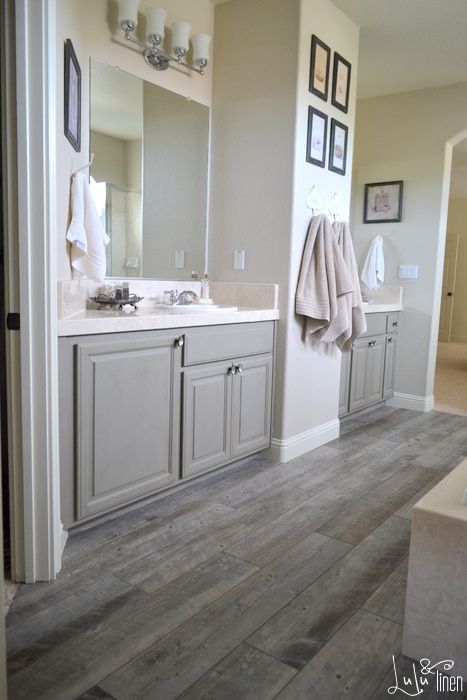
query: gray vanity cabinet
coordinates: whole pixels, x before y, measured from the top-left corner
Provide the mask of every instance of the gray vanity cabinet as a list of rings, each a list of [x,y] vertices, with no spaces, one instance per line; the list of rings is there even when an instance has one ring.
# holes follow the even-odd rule
[[[238,458],[269,446],[270,440],[272,379],[272,355],[244,359],[237,365],[242,370],[232,376],[232,444],[231,449],[233,458]]]
[[[351,352],[342,355],[341,378],[339,404],[339,416],[341,417],[390,398],[394,395],[396,360],[397,354],[399,316],[398,311],[390,313],[376,313],[366,317],[368,328],[364,336],[354,342]]]
[[[173,335],[162,334],[149,339],[132,338],[124,341],[106,340],[78,343],[77,348],[77,473],[78,477],[77,500],[78,517],[85,517],[172,483],[178,479],[178,433],[176,417],[179,410],[179,395],[173,382],[175,365],[180,363]]]
[[[205,471],[228,461],[230,456],[230,434],[232,385],[229,370],[232,363],[222,362],[188,368],[184,371],[183,382],[183,393],[184,397],[183,414],[183,476],[189,476]]]

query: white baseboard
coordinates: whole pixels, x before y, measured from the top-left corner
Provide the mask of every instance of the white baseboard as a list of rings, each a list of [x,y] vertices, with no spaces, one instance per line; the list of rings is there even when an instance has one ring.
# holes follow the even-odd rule
[[[394,397],[386,402],[389,406],[417,411],[426,412],[433,410],[434,406],[434,396],[422,396],[395,392]]]
[[[310,451],[318,447],[339,437],[340,423],[338,418],[301,433],[283,440],[274,438],[271,441],[271,446],[268,451],[268,455],[275,461],[280,462],[286,462]]]
[[[62,522],[61,524],[60,543],[61,554],[62,556],[68,537],[68,531],[64,529]]]

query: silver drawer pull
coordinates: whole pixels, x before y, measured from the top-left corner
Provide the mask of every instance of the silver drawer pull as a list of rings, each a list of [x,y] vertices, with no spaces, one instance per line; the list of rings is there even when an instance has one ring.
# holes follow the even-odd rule
[[[368,346],[372,348],[376,347],[376,341],[374,340],[368,342]]]
[[[388,343],[391,343],[392,345],[393,339],[392,337],[391,337],[388,338]]]
[[[230,375],[234,375],[237,373],[237,369],[235,365],[233,364],[228,368],[227,373]]]
[[[393,327],[398,327],[398,321],[394,321],[392,324]]]
[[[243,369],[243,365],[241,363],[236,366],[236,372],[240,374],[241,372],[242,374]]]
[[[184,346],[184,336],[182,335],[175,340],[175,345],[181,348],[182,347]]]

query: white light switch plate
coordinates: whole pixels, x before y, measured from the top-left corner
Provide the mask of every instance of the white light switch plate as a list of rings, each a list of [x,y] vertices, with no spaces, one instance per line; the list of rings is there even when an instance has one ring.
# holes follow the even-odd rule
[[[399,279],[418,279],[418,265],[399,265]]]
[[[184,269],[185,265],[184,256],[185,258],[185,251],[183,250],[176,250],[175,253],[175,268],[178,269]]]
[[[245,251],[240,249],[234,251],[234,270],[244,270],[245,268]]]

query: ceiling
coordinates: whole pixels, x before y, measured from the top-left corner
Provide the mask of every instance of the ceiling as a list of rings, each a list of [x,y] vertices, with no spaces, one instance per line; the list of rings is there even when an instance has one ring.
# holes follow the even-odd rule
[[[361,27],[358,79],[358,97],[363,98],[467,81],[467,0],[331,0],[336,6]],[[228,0],[211,0],[212,4],[217,5]]]

